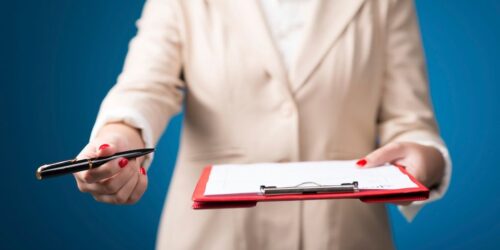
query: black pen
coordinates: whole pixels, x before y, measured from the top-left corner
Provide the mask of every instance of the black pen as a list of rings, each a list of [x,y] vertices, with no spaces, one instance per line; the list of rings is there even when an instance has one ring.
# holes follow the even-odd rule
[[[77,172],[99,167],[104,164],[112,160],[119,158],[124,158],[131,159],[146,155],[153,152],[155,148],[146,148],[142,149],[139,149],[120,152],[110,156],[100,157],[85,159],[75,160],[77,159],[63,161],[55,163],[50,164],[46,164],[39,167],[36,172],[36,178],[39,180],[49,177],[53,177]]]

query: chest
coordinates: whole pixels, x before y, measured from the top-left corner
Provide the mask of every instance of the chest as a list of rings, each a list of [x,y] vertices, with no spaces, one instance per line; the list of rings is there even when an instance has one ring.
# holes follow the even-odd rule
[[[255,4],[253,10],[224,6],[211,5],[202,7],[198,6],[190,8],[185,17],[183,56],[188,88],[194,94],[198,93],[208,98],[241,101],[255,100],[262,97],[271,98],[275,95],[288,95],[296,99],[302,96],[314,96],[318,99],[328,100],[337,96],[345,96],[353,92],[365,91],[376,94],[383,77],[384,65],[384,19],[379,7],[369,1],[354,9],[349,17],[339,15],[325,18],[329,13],[319,13],[324,6],[316,6],[306,21],[308,27],[301,30],[294,49],[287,51],[276,37],[274,24],[265,18],[265,9]],[[295,53],[294,60],[289,60],[286,53]]]

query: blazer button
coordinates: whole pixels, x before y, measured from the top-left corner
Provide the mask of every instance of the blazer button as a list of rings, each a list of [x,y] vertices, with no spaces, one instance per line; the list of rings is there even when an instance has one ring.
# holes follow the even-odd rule
[[[294,105],[290,103],[284,103],[282,107],[282,112],[281,110],[282,114],[286,117],[289,117],[293,115],[294,113]]]

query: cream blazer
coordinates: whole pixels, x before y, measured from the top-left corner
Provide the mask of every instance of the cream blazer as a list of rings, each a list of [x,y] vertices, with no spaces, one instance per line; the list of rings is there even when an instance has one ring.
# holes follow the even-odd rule
[[[273,42],[258,2],[249,0],[148,0],[138,24],[139,32],[132,41],[123,71],[117,83],[103,101],[98,120],[102,123],[119,120],[141,129],[147,145],[152,147],[162,134],[170,118],[184,108],[185,115],[178,158],[159,229],[157,244],[158,249],[365,249],[391,249],[393,245],[386,209],[383,204],[369,205],[356,200],[341,200],[265,203],[249,209],[230,209],[195,211],[191,209],[191,195],[202,168],[209,164],[263,162],[310,161],[359,158],[381,145],[397,141],[429,141],[442,145],[430,103],[419,30],[412,0],[322,0],[318,5],[296,63],[287,71]]]

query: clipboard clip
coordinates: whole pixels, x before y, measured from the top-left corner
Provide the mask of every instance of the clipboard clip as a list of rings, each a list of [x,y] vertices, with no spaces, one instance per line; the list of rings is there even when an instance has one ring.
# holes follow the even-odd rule
[[[263,195],[271,195],[294,194],[305,194],[328,193],[355,192],[358,192],[359,190],[357,181],[353,181],[352,183],[345,183],[338,185],[321,185],[317,183],[313,182],[306,182],[299,184],[295,186],[285,187],[268,186],[262,185],[260,186],[260,190]]]

